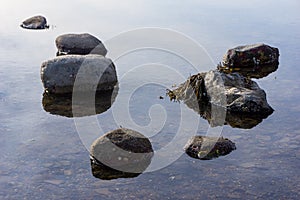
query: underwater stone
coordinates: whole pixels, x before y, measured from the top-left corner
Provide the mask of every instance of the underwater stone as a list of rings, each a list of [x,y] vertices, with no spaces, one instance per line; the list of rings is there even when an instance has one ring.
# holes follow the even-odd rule
[[[35,16],[33,17],[32,17],[22,22],[21,27],[27,29],[45,29],[50,27],[47,24],[46,18],[42,16]]]
[[[41,70],[41,77],[44,87],[47,92],[56,94],[71,93],[73,92],[74,85],[76,78],[77,80],[76,91],[80,92],[95,91],[99,91],[112,90],[117,82],[117,77],[115,67],[111,60],[100,55],[66,55],[64,56],[60,56],[42,63]],[[80,69],[80,74],[77,73]]]
[[[55,41],[57,49],[58,49],[57,56],[65,55],[69,54],[82,55],[92,54],[96,54],[104,56],[107,54],[107,50],[101,41],[95,37],[87,33],[82,33],[84,34],[66,34],[58,36]]]
[[[220,156],[224,156],[236,149],[235,143],[226,138],[221,137],[217,137],[197,136],[193,136],[187,143],[184,148],[186,153],[191,157],[194,158],[204,160],[208,160],[219,157]]]

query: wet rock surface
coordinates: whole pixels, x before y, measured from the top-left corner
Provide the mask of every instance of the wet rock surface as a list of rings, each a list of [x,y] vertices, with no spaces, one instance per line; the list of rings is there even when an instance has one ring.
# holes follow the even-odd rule
[[[57,56],[65,55],[70,54],[86,55],[89,54],[98,54],[104,56],[108,53],[105,47],[101,41],[94,36],[87,33],[82,33],[84,34],[66,34],[58,36],[55,41],[57,49],[58,49]]]
[[[60,56],[42,63],[41,70],[41,77],[44,87],[47,92],[57,94],[72,93],[76,77],[78,82],[76,89],[76,91],[80,91],[84,92],[89,91],[99,91],[112,90],[117,82],[117,77],[115,67],[111,60],[102,56],[98,55],[68,55],[64,56]],[[80,70],[80,74],[78,74],[79,68]],[[97,84],[97,79],[99,81]]]
[[[222,65],[219,65],[218,68],[221,71],[228,73],[234,72],[238,72],[243,75],[247,77],[254,78],[260,78],[264,77],[273,72],[277,70],[279,63],[279,52],[278,48],[271,47],[265,44],[254,44],[252,45],[239,46],[228,50],[224,57]]]
[[[184,148],[186,153],[191,157],[194,158],[204,160],[208,160],[219,157],[220,156],[224,156],[236,149],[235,143],[226,138],[220,137],[221,138],[215,137],[197,136],[193,136],[187,143]]]
[[[47,21],[45,17],[41,16],[36,16],[29,18],[22,22],[21,27],[27,29],[45,29],[50,27],[47,25]]]
[[[50,94],[44,91],[42,102],[44,110],[49,113],[54,115],[58,115],[66,117],[80,117],[93,115],[102,113],[108,110],[114,102],[116,97],[118,93],[118,85],[114,89],[114,90],[98,92],[93,96],[90,94],[83,93],[79,94],[82,97],[77,101],[72,102],[72,94],[61,94],[63,95]]]
[[[257,83],[251,80],[246,78],[238,73],[234,73],[228,74],[219,72],[218,70],[208,72],[205,76],[205,84],[208,97],[211,104],[222,106],[226,106],[227,110],[233,113],[258,113],[265,114],[272,113],[273,110],[268,103],[266,97],[266,93],[259,87]]]
[[[199,112],[202,110],[208,110],[204,107],[210,106],[210,104],[226,108],[229,112],[233,113],[256,114],[262,114],[263,116],[271,114],[273,110],[267,102],[266,93],[260,88],[256,82],[246,78],[238,73],[227,74],[214,70],[206,73],[200,73],[192,76],[184,83],[174,90],[169,90],[168,94],[171,100],[182,100],[193,109]]]
[[[139,174],[143,172],[149,165],[151,163],[151,159],[153,155],[153,151],[152,146],[148,138],[137,132],[133,130],[124,128],[120,128],[107,133],[96,140],[94,142],[91,146],[90,151],[90,155],[94,164],[101,166],[106,166],[108,170],[110,168],[117,171],[117,174],[124,172],[131,174]]]

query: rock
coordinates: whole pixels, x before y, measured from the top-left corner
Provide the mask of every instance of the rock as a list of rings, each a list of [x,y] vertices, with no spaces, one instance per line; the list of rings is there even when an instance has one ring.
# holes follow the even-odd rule
[[[231,112],[239,113],[258,114],[268,114],[273,112],[273,110],[268,103],[266,97],[266,93],[259,87],[257,83],[251,80],[246,78],[238,73],[227,74],[216,71],[209,71],[205,76],[204,80],[207,93],[210,103],[215,105],[222,106],[226,106],[227,110]]]
[[[206,73],[200,73],[190,77],[187,81],[178,86],[175,90],[171,91],[172,90],[166,90],[169,92],[167,93],[171,100],[179,101],[182,100],[186,101],[205,102],[209,99],[207,99],[207,94],[204,81],[204,76],[205,78]]]
[[[93,115],[102,113],[108,110],[114,102],[116,97],[118,93],[118,86],[116,86],[114,90],[96,92],[95,97],[89,97],[91,95],[84,93],[80,94],[83,98],[80,99],[79,102],[72,102],[72,94],[50,94],[44,91],[42,102],[44,110],[49,113],[54,115],[58,115],[66,117],[80,117]],[[92,98],[96,101],[93,103],[91,103],[91,98]],[[76,111],[72,109],[76,107]]]
[[[57,50],[58,48],[57,56],[69,54],[85,55],[90,54],[98,54],[104,56],[108,53],[105,47],[101,41],[95,37],[87,33],[82,33],[84,34],[67,34],[61,35],[57,37],[55,42],[56,44]]]
[[[242,128],[251,128],[257,125],[265,118],[272,114],[273,110],[266,101],[266,94],[255,82],[248,79],[237,73],[228,74],[217,71],[211,71],[204,73],[200,73],[192,76],[184,83],[174,90],[168,90],[167,94],[168,94],[171,100],[183,101],[190,108],[196,111],[202,117],[208,121],[212,127],[221,126],[227,124],[233,127]]]
[[[22,24],[20,25],[22,28],[31,29],[45,29],[50,27],[47,24],[46,18],[42,16],[35,16],[33,17],[32,17],[22,22]]]
[[[197,107],[200,102],[201,105],[209,103],[213,104],[217,106],[226,107],[228,111],[234,112],[247,113],[268,113],[274,111],[267,102],[266,97],[266,93],[259,87],[257,83],[251,80],[246,78],[238,73],[227,74],[215,70],[205,73],[201,73],[191,76],[186,82],[182,84],[177,88],[172,91],[168,89],[168,94],[171,100],[182,100]]]
[[[111,60],[102,56],[98,55],[68,55],[64,56],[60,56],[42,63],[41,70],[41,77],[44,87],[47,92],[56,94],[73,93],[74,84],[77,77],[77,83],[76,91],[82,92],[91,91],[96,91],[112,90],[117,82],[117,77],[115,67]],[[79,68],[80,70],[80,74],[78,74]],[[98,84],[97,84],[96,80],[99,80]]]
[[[278,69],[279,61],[279,52],[278,48],[276,48],[263,44],[256,44],[252,45],[239,46],[228,50],[223,59],[223,65],[219,65],[218,68],[221,71],[228,73],[234,72],[238,72],[243,75],[247,77],[254,78],[260,78],[264,77]]]
[[[208,160],[219,157],[220,156],[224,156],[236,149],[235,143],[226,138],[220,137],[215,137],[197,136],[193,136],[187,143],[184,148],[186,153],[191,157],[194,158],[204,160]]]
[[[90,154],[94,163],[99,165],[103,165],[107,167],[121,172],[134,173],[138,174],[143,172],[149,165],[151,161],[153,155],[153,151],[152,146],[148,138],[137,132],[136,131],[124,128],[120,128],[107,133],[96,140],[94,142],[91,146]]]

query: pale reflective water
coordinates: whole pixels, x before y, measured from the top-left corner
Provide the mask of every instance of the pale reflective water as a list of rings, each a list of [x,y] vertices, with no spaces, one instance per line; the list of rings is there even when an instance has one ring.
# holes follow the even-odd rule
[[[93,199],[97,198],[106,199],[216,199],[240,198],[253,199],[298,199],[300,195],[299,167],[300,143],[300,92],[299,88],[300,16],[299,11],[300,5],[297,0],[273,1],[256,1],[243,2],[235,0],[227,1],[192,1],[183,3],[182,1],[134,1],[130,3],[115,1],[80,0],[43,2],[30,0],[31,1],[7,1],[1,3],[0,12],[0,132],[1,136],[0,145],[0,199]],[[226,156],[208,161],[195,160],[184,154],[172,164],[160,170],[142,174],[135,178],[118,179],[107,181],[98,179],[92,176],[88,150],[84,146],[75,128],[74,120],[60,115],[53,115],[45,111],[42,104],[43,88],[40,79],[40,66],[42,62],[55,56],[56,51],[54,41],[57,36],[65,33],[88,32],[96,36],[104,42],[121,32],[142,27],[159,27],[171,29],[181,32],[192,38],[204,47],[217,64],[227,49],[238,45],[263,42],[279,48],[280,52],[280,64],[278,70],[267,77],[256,81],[266,91],[269,104],[275,109],[274,113],[252,129],[235,129],[228,126],[223,126],[222,135],[236,143],[237,150]],[[149,108],[156,103],[166,108],[167,118],[166,124],[159,134],[152,137],[153,147],[158,149],[171,141],[178,128],[180,118],[179,105],[159,96],[164,96],[166,88],[151,84],[136,90],[129,103],[129,109],[133,119],[137,124],[145,126],[152,120],[148,117]],[[144,51],[124,57],[116,62],[119,77],[126,73],[128,68],[147,62],[160,63],[174,67],[186,78],[195,72],[186,62],[167,54]],[[35,31],[21,29],[19,25],[23,20],[36,14],[44,14],[52,26],[49,30]],[[121,125],[114,122],[113,107],[97,117],[104,132],[112,130]],[[197,134],[205,134],[208,124],[202,119]],[[120,89],[116,100],[128,92],[120,80]],[[171,83],[181,83],[165,73],[159,74]],[[146,79],[148,73],[144,73],[138,79]],[[204,67],[213,69],[215,65]]]

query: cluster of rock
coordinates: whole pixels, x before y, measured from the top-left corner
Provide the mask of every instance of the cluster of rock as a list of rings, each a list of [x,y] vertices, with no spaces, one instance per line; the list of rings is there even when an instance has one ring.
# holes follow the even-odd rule
[[[268,70],[264,70],[266,65],[273,64],[275,71],[278,67],[278,60],[279,52],[277,48],[274,48],[264,44],[255,45],[240,46],[236,48],[229,50],[224,57],[224,63],[228,64],[228,66],[219,66],[217,70],[214,70],[197,74],[192,76],[184,83],[174,90],[168,90],[168,94],[171,100],[182,100],[191,108],[198,112],[202,116],[209,121],[211,121],[211,106],[218,107],[219,110],[225,109],[226,116],[225,121],[220,120],[212,124],[214,126],[219,126],[225,124],[229,124],[234,127],[247,128],[251,128],[257,124],[263,119],[270,115],[273,111],[272,107],[268,104],[265,91],[260,88],[256,82],[250,79],[252,77],[258,77],[263,78]],[[251,123],[240,118],[252,118]],[[251,62],[251,60],[256,60],[256,62]]]
[[[105,57],[107,51],[102,42],[95,37],[87,33],[82,34],[65,34],[57,37],[56,44],[58,51],[56,57],[42,63],[41,70],[41,78],[45,89],[48,93],[57,94],[63,94],[72,93],[75,88],[77,92],[96,91],[105,91],[113,89],[117,82],[117,78],[115,66],[111,60]],[[78,83],[74,89],[75,81]]]
[[[45,89],[42,102],[44,110],[52,114],[68,117],[79,117],[98,114],[103,112],[110,108],[115,99],[118,92],[117,81],[117,76],[115,66],[109,58],[106,58],[107,50],[101,41],[95,37],[87,33],[81,34],[66,34],[58,36],[55,41],[57,49],[56,57],[42,63],[41,68],[41,79]],[[107,180],[119,178],[128,178],[135,177],[144,172],[149,165],[154,154],[151,142],[142,134],[130,129],[124,128],[120,128],[107,133],[95,140],[91,146],[90,153],[91,167],[93,175],[98,178]],[[226,155],[235,149],[235,144],[228,139],[197,136],[190,139],[185,148],[186,153],[194,158],[205,159],[210,159]],[[45,17],[41,16],[35,16],[24,21],[20,26],[27,29],[42,29],[49,28]],[[194,88],[201,88],[196,94],[198,99],[207,99],[206,88],[204,82],[204,76],[201,74],[191,77],[190,84],[191,82]]]

